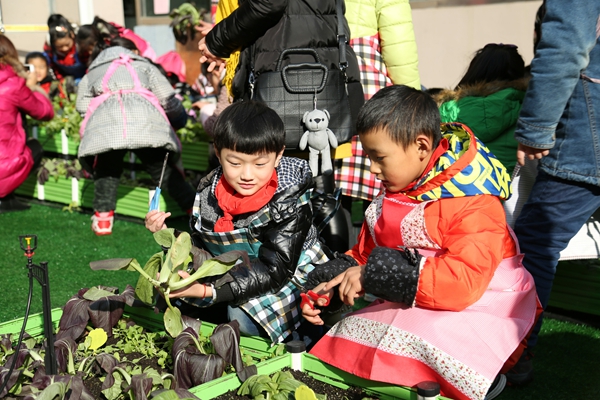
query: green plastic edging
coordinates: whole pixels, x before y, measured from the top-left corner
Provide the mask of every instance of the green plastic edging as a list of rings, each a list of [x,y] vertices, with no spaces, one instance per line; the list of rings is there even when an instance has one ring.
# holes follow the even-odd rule
[[[117,203],[115,213],[144,219],[148,211],[148,207],[150,199],[149,193],[149,189],[142,187],[137,187],[120,185],[117,192]],[[44,184],[44,200],[65,204],[71,204],[72,200],[72,184],[71,179],[59,178],[58,181],[51,179]],[[85,179],[80,179],[78,184],[79,196],[79,206],[87,208],[93,209],[94,186],[93,180]],[[36,199],[40,197],[38,195],[37,178],[34,176],[30,176],[17,188],[16,193],[20,195]],[[159,205],[160,210],[172,212],[172,216],[181,216],[186,214],[171,197],[164,190],[161,194]]]
[[[600,315],[600,268],[595,265],[589,265],[588,263],[573,261],[561,261],[558,264],[549,301],[549,305],[567,310],[582,312],[594,315]]]
[[[201,399],[206,400],[212,399],[231,391],[235,390],[241,386],[241,382],[235,374],[231,374],[189,389],[189,391]],[[291,365],[291,358],[289,354],[276,357],[257,364],[257,368],[258,374],[262,374],[269,375],[275,372]]]
[[[182,149],[181,158],[184,169],[199,171],[205,171],[208,169],[209,149],[209,142],[195,142],[193,143],[182,143]]]
[[[181,158],[184,169],[199,171],[205,171],[208,169],[209,147],[208,141],[202,141],[190,143],[182,143],[182,151]],[[62,136],[60,132],[50,135],[46,133],[45,127],[39,127],[37,133],[37,138],[46,152],[77,156],[80,142],[66,136],[67,147],[67,152],[63,154]],[[33,137],[33,126],[28,129],[30,137]],[[127,154],[125,160],[129,163],[129,154]],[[140,162],[136,157],[136,163]]]
[[[52,152],[62,154],[74,155],[75,157],[77,154],[79,145],[79,141],[75,141],[75,140],[66,136],[67,146],[67,152],[63,153],[62,136],[60,131],[56,133],[51,135],[47,134],[45,127],[40,127],[42,128],[38,128],[37,138],[46,152]],[[31,138],[34,134],[32,133],[33,127],[29,129]]]
[[[27,320],[25,331],[30,335],[35,337],[44,334],[43,319],[43,313],[37,313],[29,316]],[[5,334],[19,334],[23,324],[24,318],[20,318],[5,322],[0,323],[0,335]],[[61,308],[51,309],[51,314],[54,327],[56,329],[62,313]]]
[[[302,357],[302,370],[314,378],[321,381],[343,389],[353,386],[362,388],[368,394],[377,397],[381,400],[417,400],[417,395],[414,389],[363,379],[338,369],[323,362],[312,355],[304,353]],[[229,375],[190,389],[193,394],[204,400],[213,399],[226,393],[237,389],[241,384],[236,375]],[[292,355],[289,353],[257,364],[258,374],[270,375],[286,367],[291,367],[292,361]],[[450,399],[439,396],[438,399]]]
[[[125,306],[124,312],[124,316],[132,319],[137,323],[147,329],[153,331],[164,331],[163,313],[155,313],[153,309],[149,307],[133,307]],[[250,355],[257,360],[273,357],[274,348],[269,347],[271,342],[264,338],[240,336],[240,346],[245,349],[245,353]],[[43,334],[43,313],[37,313],[29,316],[26,327],[26,332],[32,336],[37,336]],[[0,334],[17,334],[20,332],[24,318],[19,318],[8,322],[0,323]],[[201,322],[200,334],[206,336],[210,336],[217,325],[206,322]],[[52,321],[56,330],[62,314],[62,308],[51,309]]]

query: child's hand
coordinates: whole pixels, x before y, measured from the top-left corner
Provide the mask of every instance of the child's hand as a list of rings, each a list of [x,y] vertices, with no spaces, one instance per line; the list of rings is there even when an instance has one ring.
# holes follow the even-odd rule
[[[33,72],[27,72],[26,75],[26,85],[32,90],[34,90],[35,87],[37,87],[37,77],[35,73]]]
[[[167,228],[165,221],[171,214],[170,212],[166,212],[154,210],[147,213],[145,217],[145,226],[150,232],[154,233]]]
[[[193,297],[198,298],[212,297],[212,287],[198,283],[199,282],[195,281],[187,287],[174,291],[169,294],[169,298]],[[178,271],[179,276],[183,279],[187,278],[191,275],[185,271]]]
[[[309,299],[310,304],[305,304],[302,308],[302,314],[305,319],[309,322],[315,325],[323,325],[324,323],[320,316],[321,310],[319,309],[312,309],[311,306],[314,307],[315,303]],[[311,290],[320,295],[324,295],[331,298],[333,294],[333,289],[325,290],[326,283],[322,283]],[[326,300],[322,298],[318,298],[316,305],[319,306],[325,306]]]
[[[364,295],[363,285],[364,279],[364,273],[365,265],[361,266],[357,266],[351,267],[325,284],[324,290],[332,290],[335,286],[339,285],[339,295],[344,304],[350,305],[354,305],[354,299]]]

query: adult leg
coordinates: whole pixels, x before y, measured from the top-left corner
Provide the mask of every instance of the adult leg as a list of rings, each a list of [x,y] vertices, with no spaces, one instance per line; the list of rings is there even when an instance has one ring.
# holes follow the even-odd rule
[[[168,160],[164,173],[161,188],[167,191],[171,198],[175,200],[182,210],[189,212],[192,208],[195,197],[195,190],[185,179],[184,171],[177,165],[177,154],[171,153]],[[152,177],[158,186],[162,172],[165,155],[168,151],[163,148],[144,148],[134,150],[134,152],[140,159],[146,170]]]
[[[565,180],[554,177],[540,171],[531,192],[529,198],[515,224],[515,230],[519,243],[521,251],[525,256],[523,262],[524,266],[532,275],[535,281],[537,293],[544,310],[548,304],[555,274],[561,251],[565,249],[570,241],[589,218],[600,206],[600,187]],[[542,323],[542,315],[538,321],[528,341],[529,348],[535,346]]]

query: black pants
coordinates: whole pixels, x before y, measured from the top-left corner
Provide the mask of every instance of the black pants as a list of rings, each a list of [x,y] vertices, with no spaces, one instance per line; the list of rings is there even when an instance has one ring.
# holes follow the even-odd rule
[[[129,150],[115,150],[93,156],[84,157],[80,160],[84,168],[94,175],[94,210],[100,212],[115,210],[117,199],[117,191],[123,170],[125,153]],[[195,196],[195,191],[185,179],[183,171],[178,168],[171,154],[162,180],[161,189],[166,190],[182,209],[187,212],[192,208]],[[140,160],[144,169],[150,174],[156,186],[159,182],[165,155],[167,150],[163,148],[143,148],[132,150]]]
[[[39,141],[38,140],[33,138],[29,138],[26,142],[26,146],[30,148],[34,162],[32,169],[30,173],[35,171],[39,166],[44,153],[43,148]]]

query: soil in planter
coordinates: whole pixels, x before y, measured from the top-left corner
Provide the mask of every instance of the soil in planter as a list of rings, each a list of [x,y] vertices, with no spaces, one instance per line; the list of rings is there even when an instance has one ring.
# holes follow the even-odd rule
[[[118,351],[121,360],[130,360],[140,359],[135,364],[144,370],[149,367],[157,371],[161,374],[166,372],[158,363],[156,358],[144,357],[140,352],[134,352],[127,354],[121,351]],[[84,380],[83,383],[92,395],[94,399],[107,399],[102,392],[102,383],[99,377],[92,377]],[[114,344],[117,341],[113,336],[107,341],[106,345]]]
[[[304,383],[314,391],[315,393],[327,395],[327,400],[379,400],[375,397],[370,397],[360,388],[352,386],[345,390],[313,378],[306,373],[287,368],[283,368],[284,371],[289,371],[294,377],[297,380]],[[248,400],[250,397],[237,395],[237,390],[234,390],[213,399],[218,400]]]

